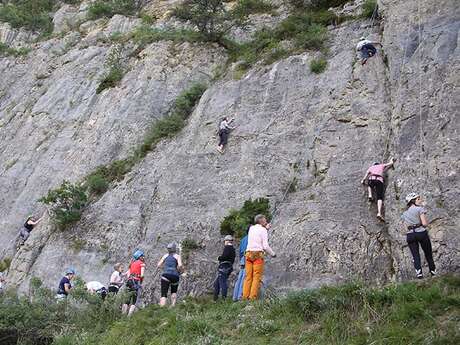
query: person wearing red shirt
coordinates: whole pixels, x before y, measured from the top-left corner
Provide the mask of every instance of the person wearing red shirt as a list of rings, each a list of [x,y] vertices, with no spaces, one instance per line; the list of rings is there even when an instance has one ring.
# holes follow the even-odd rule
[[[127,299],[122,307],[122,313],[131,316],[139,305],[141,300],[142,284],[144,278],[145,270],[145,258],[144,254],[142,250],[137,250],[133,255],[133,260],[130,265],[127,273],[128,277],[126,284],[128,290]]]

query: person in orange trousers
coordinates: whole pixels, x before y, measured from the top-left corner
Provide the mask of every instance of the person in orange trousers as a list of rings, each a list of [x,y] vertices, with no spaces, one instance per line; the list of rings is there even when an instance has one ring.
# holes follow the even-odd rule
[[[264,271],[264,257],[266,252],[273,257],[277,257],[275,253],[270,247],[268,241],[268,235],[267,230],[271,227],[264,215],[259,214],[254,218],[255,225],[251,226],[248,233],[248,243],[245,256],[246,260],[245,267],[246,271],[246,275],[243,286],[243,301],[248,299],[253,300],[257,299]]]

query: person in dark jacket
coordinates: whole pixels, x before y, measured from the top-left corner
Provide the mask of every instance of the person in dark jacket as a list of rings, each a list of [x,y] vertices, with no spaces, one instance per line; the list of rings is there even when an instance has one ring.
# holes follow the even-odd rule
[[[235,250],[233,246],[233,238],[230,234],[224,237],[224,249],[222,255],[218,257],[219,264],[218,269],[218,273],[216,279],[214,283],[214,300],[217,300],[220,292],[224,300],[227,296],[228,286],[228,278],[233,270],[233,266],[236,255]]]
[[[20,231],[19,236],[20,240],[19,242],[19,246],[25,245],[24,244],[29,237],[31,232],[38,224],[41,220],[42,218],[37,219],[33,216],[29,216]]]

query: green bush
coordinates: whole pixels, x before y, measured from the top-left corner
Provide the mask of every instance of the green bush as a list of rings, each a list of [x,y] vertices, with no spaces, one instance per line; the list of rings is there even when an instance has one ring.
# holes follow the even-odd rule
[[[108,189],[109,187],[109,183],[107,179],[102,175],[98,173],[92,173],[86,178],[86,182],[88,190],[91,194],[95,194],[98,195],[105,193]]]
[[[7,22],[14,28],[20,28],[22,27],[29,30],[38,31],[45,33],[51,32],[53,28],[52,19],[49,14],[52,10],[54,5],[54,0],[13,0],[0,7],[0,21]]]
[[[267,218],[267,220],[270,220],[271,216],[269,200],[265,198],[260,198],[253,200],[250,199],[244,202],[243,207],[239,210],[230,210],[229,215],[225,217],[221,223],[220,227],[220,231],[222,235],[226,235],[230,234],[238,238],[244,237],[249,225],[253,224],[254,218],[257,214],[264,214]]]
[[[116,14],[119,14],[127,16],[133,15],[139,10],[139,6],[136,1],[132,0],[98,0],[90,4],[88,8],[88,14],[89,18],[93,20],[104,17],[110,18]]]
[[[319,74],[323,72],[326,69],[327,65],[327,60],[323,57],[319,57],[321,58],[313,59],[310,63],[310,71],[314,73]]]
[[[155,42],[164,40],[168,40],[176,42],[199,42],[205,40],[203,36],[198,32],[192,30],[182,29],[162,29],[152,28],[146,25],[142,25],[134,30],[131,35],[133,41],[143,47],[147,45]]]
[[[20,48],[18,49],[12,48],[5,44],[1,42],[0,43],[0,56],[10,56],[8,55],[19,57],[17,56],[22,56],[27,55],[30,51],[30,49],[28,48]]]
[[[266,1],[262,0],[239,0],[233,10],[234,16],[244,17],[251,14],[262,13],[274,13],[274,6],[270,3]]]
[[[140,158],[144,157],[149,151],[153,150],[156,144],[161,140],[165,138],[170,138],[179,132],[185,125],[185,121],[191,114],[195,106],[198,102],[205,91],[207,87],[203,84],[196,84],[181,94],[176,100],[168,116],[156,121],[147,134],[141,146],[136,151],[136,155]]]
[[[107,62],[108,71],[105,75],[101,80],[96,90],[96,94],[100,93],[104,90],[108,88],[112,88],[118,85],[118,83],[122,80],[125,73],[125,69],[123,65],[122,56],[122,45],[117,45],[110,53],[108,57]]]
[[[366,18],[378,17],[378,10],[377,1],[375,0],[367,0],[363,3],[362,8],[362,10],[361,17]],[[375,11],[375,15],[374,13]]]
[[[0,272],[2,272],[8,270],[10,266],[12,259],[9,257],[5,257],[1,260],[0,261]]]
[[[80,220],[82,212],[88,202],[88,196],[85,187],[79,184],[73,184],[65,180],[58,188],[49,191],[48,195],[38,200],[43,203],[52,206],[51,211],[55,222],[59,229],[63,230],[70,225]]]
[[[296,35],[295,40],[297,46],[304,49],[313,49],[318,50],[322,48],[327,38],[327,30],[323,26],[316,24],[312,24],[307,30],[303,32]]]

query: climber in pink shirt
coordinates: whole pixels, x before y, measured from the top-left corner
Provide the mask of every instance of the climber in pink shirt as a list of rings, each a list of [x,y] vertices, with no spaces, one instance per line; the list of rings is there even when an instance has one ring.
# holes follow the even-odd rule
[[[368,181],[368,199],[371,203],[372,199],[373,201],[372,194],[373,189],[377,200],[377,218],[382,221],[384,221],[384,218],[382,214],[383,203],[384,193],[384,174],[386,170],[394,164],[394,159],[392,158],[389,163],[382,164],[375,162],[373,166],[369,167],[364,177],[360,183],[365,184],[366,180]]]

